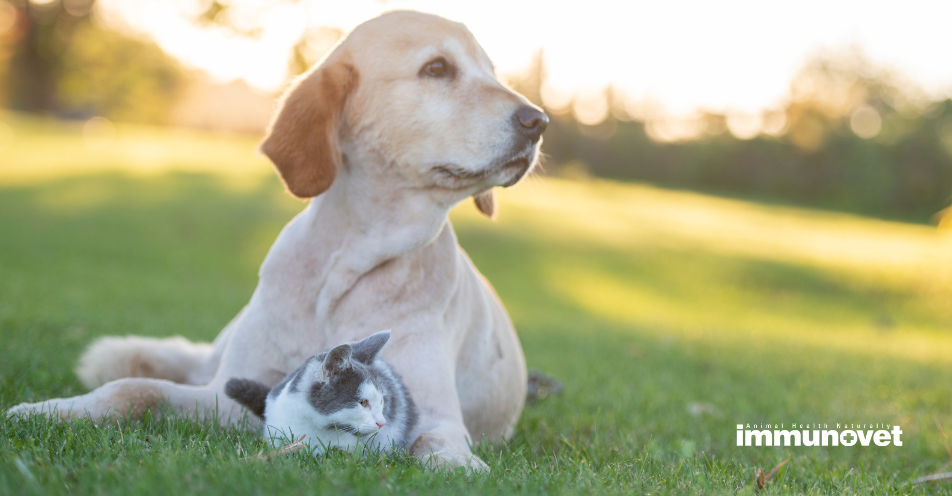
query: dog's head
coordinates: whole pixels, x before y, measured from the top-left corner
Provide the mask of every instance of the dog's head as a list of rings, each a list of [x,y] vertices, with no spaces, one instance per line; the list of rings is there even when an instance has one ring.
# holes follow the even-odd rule
[[[335,180],[343,160],[347,167],[367,167],[364,161],[385,167],[409,187],[438,191],[458,201],[473,194],[479,209],[490,218],[495,210],[491,187],[513,185],[529,172],[537,160],[541,136],[548,122],[546,115],[520,95],[503,86],[495,76],[492,63],[465,26],[431,15],[407,11],[394,11],[360,25],[310,71],[298,78],[286,93],[261,149],[274,162],[290,193],[308,199],[326,191]]]

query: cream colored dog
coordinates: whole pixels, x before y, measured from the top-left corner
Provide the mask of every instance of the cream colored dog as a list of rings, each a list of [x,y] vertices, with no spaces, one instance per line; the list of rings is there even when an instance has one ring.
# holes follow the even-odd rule
[[[509,438],[524,406],[527,376],[522,348],[502,304],[459,246],[447,216],[450,208],[471,195],[487,217],[494,214],[493,187],[514,185],[533,167],[548,118],[537,108],[498,82],[489,59],[465,26],[432,15],[398,10],[357,26],[324,60],[290,86],[260,149],[271,159],[292,194],[313,200],[280,234],[260,268],[260,281],[248,304],[211,345],[191,343],[183,339],[104,338],[90,346],[76,372],[93,391],[82,396],[18,405],[9,414],[43,413],[68,418],[87,415],[96,419],[127,414],[140,415],[148,408],[166,403],[179,412],[206,414],[217,408],[221,423],[237,423],[243,416],[242,408],[222,393],[229,377],[251,378],[273,385],[308,357],[334,345],[360,339],[382,329],[392,329],[392,339],[383,356],[402,376],[421,413],[411,451],[437,466],[486,467],[470,450],[471,443]]]

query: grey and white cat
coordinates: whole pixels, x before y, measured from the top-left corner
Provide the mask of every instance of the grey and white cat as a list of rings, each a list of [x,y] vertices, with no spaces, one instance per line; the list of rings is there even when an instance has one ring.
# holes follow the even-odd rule
[[[390,336],[390,331],[381,331],[355,343],[343,344],[311,357],[273,388],[254,380],[233,378],[226,383],[225,393],[264,419],[263,437],[277,448],[305,434],[305,440],[318,455],[332,447],[352,451],[360,444],[378,447],[387,452],[393,449],[406,449],[410,441],[409,436],[417,421],[417,410],[399,375],[385,362],[377,357]]]

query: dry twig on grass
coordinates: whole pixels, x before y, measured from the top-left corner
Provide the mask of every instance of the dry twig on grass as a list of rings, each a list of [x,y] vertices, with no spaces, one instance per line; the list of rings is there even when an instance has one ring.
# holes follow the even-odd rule
[[[763,490],[767,482],[769,482],[770,478],[776,474],[782,466],[786,464],[790,459],[790,457],[773,468],[769,473],[765,474],[762,469],[758,469],[755,473],[755,479],[757,486],[757,490]]]
[[[936,482],[948,480],[952,480],[952,472],[948,472],[944,473],[939,473],[921,477],[917,478],[912,481],[913,484],[918,484],[926,482]]]
[[[266,453],[261,451],[257,455],[243,458],[244,461],[260,461],[258,460],[268,461],[278,457],[293,454],[305,448],[307,446],[302,442],[307,435],[303,435],[294,442],[272,451]]]

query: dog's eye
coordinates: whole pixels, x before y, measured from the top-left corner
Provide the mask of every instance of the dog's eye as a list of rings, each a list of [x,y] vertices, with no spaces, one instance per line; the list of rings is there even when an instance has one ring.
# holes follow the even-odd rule
[[[421,75],[425,75],[430,77],[441,78],[449,75],[451,71],[449,64],[444,58],[440,57],[427,63],[421,70]]]
[[[366,408],[370,408],[369,401],[369,400],[364,399],[366,400],[361,401],[361,405]]]

